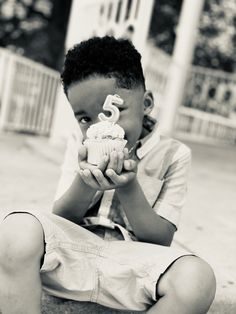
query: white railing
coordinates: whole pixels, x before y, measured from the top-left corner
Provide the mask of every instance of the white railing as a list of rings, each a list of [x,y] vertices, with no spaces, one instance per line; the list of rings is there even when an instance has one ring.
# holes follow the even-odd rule
[[[217,139],[236,143],[236,75],[220,71],[193,66],[189,72],[183,103],[177,113],[175,127],[176,133],[187,133],[196,138]],[[161,50],[150,45],[149,48],[149,62],[146,66],[145,72],[147,87],[151,89],[157,97],[157,102],[159,106],[165,91],[169,66],[171,58]]]
[[[221,71],[213,70],[200,67],[192,67],[189,76],[184,102],[183,106],[194,108],[203,111],[216,114],[224,117],[229,118],[233,117],[234,113],[236,109],[236,75],[228,73]]]
[[[142,52],[145,45],[148,31],[149,23],[151,17],[154,0],[81,0],[77,1],[73,1],[67,35],[66,46],[68,48],[82,40],[86,40],[92,36],[98,36],[111,35],[115,37],[125,37],[131,39],[137,48]]]
[[[215,141],[219,141],[228,142],[232,144],[236,144],[236,120],[232,120],[221,116],[209,113],[194,109],[181,106],[178,110],[178,112],[175,123],[175,129],[176,135],[182,136],[186,135],[190,135],[190,138],[195,139],[201,140],[208,139]]]
[[[192,67],[185,91],[185,94],[183,106],[179,108],[176,120],[176,131],[180,133],[187,133],[198,139],[204,139],[219,140],[236,144],[236,121],[235,117],[236,109],[236,76],[232,74],[214,70],[198,67]]]
[[[43,135],[49,135],[53,119],[56,95],[59,79],[59,73],[35,62],[21,56],[12,53],[5,49],[0,49],[0,70],[1,74],[0,95],[0,129],[14,130],[15,131],[33,133]]]

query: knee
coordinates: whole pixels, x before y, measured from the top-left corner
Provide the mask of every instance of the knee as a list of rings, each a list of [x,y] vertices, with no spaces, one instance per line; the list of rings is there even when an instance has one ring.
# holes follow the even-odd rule
[[[19,213],[10,215],[4,220],[0,226],[0,266],[6,271],[16,271],[22,267],[26,267],[31,263],[37,263],[40,267],[40,262],[44,254],[44,238],[43,231],[41,225],[37,219],[33,216],[28,214]]]
[[[159,284],[159,288],[158,292],[162,295],[169,293],[173,293],[177,299],[184,304],[189,304],[190,306],[198,308],[199,313],[206,313],[206,312],[212,303],[214,299],[216,290],[216,281],[214,273],[210,265],[201,259],[197,257],[191,256],[186,256],[177,260],[170,268],[162,278]]]

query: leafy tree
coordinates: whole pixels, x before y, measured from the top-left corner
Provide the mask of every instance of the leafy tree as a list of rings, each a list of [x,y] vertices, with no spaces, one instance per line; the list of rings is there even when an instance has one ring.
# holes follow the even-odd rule
[[[236,33],[235,29],[236,23],[236,4],[235,0],[213,0],[209,1],[205,1],[205,5],[203,13],[201,17],[196,49],[194,59],[194,63],[202,66],[225,70],[226,71],[233,72],[236,68],[235,50],[236,44]]]
[[[199,29],[193,63],[196,65],[232,72],[236,70],[236,60],[235,56],[236,50],[236,4],[235,0],[205,0],[205,4],[199,24]],[[177,28],[182,2],[182,0],[155,0],[153,13],[150,30],[150,36],[153,40],[155,44],[169,54],[172,54],[176,33],[176,26]]]
[[[30,58],[56,69],[60,68],[61,64],[61,59],[64,52],[64,43],[70,9],[72,0],[66,0],[62,1],[58,0],[0,0],[0,46],[9,48]]]
[[[64,52],[64,42],[71,4],[72,0],[0,0],[0,46],[9,48],[35,60],[56,69],[60,69],[62,57]],[[205,0],[205,5],[199,25],[199,29],[193,63],[196,65],[220,69],[231,72],[235,71],[236,67],[236,4],[235,0]],[[155,44],[169,54],[172,54],[180,12],[182,4],[182,0],[155,0],[153,14],[150,29],[150,36],[153,40]]]
[[[154,0],[154,7],[150,27],[149,35],[154,40],[155,45],[159,47],[169,54],[172,54],[173,49],[176,35],[175,31],[178,24],[179,16],[182,4],[182,0]]]

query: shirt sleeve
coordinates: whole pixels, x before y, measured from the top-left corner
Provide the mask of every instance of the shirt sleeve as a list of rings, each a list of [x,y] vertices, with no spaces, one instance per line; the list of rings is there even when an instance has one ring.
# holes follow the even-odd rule
[[[172,162],[168,168],[163,178],[164,182],[161,190],[157,200],[153,207],[156,213],[169,221],[173,224],[178,228],[181,212],[181,210],[184,205],[186,200],[187,188],[187,182],[191,161],[191,151],[187,146],[183,145],[174,157]]]
[[[54,200],[54,202],[62,197],[65,192],[69,189],[75,178],[78,170],[79,165],[78,162],[78,149],[80,144],[82,144],[82,138],[79,134],[75,133],[73,133],[68,138],[64,161],[61,167],[61,174],[57,188]]]

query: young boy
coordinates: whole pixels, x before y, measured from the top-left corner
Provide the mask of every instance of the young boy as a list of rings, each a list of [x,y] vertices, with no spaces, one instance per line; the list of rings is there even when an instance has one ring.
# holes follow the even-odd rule
[[[53,210],[55,214],[46,214],[34,211],[16,212],[9,212],[2,216],[0,235],[0,308],[3,314],[16,313],[40,313],[41,289],[55,296],[75,300],[96,302],[112,308],[127,310],[147,310],[147,313],[194,314],[206,313],[213,300],[215,292],[215,278],[212,270],[208,264],[190,253],[169,247],[178,224],[180,212],[185,200],[186,186],[186,178],[190,161],[190,150],[183,144],[175,140],[160,136],[153,119],[148,116],[154,105],[152,93],[146,89],[139,54],[128,40],[117,40],[112,37],[90,39],[73,47],[67,54],[62,75],[64,90],[71,105],[83,136],[76,134],[70,138]],[[119,125],[124,129],[127,146],[123,153],[112,152],[109,156],[105,156],[98,166],[87,163],[87,151],[83,143],[88,127],[98,121],[98,114],[103,111],[102,107],[107,95],[118,94],[124,101],[123,105],[118,107],[120,111]]]

